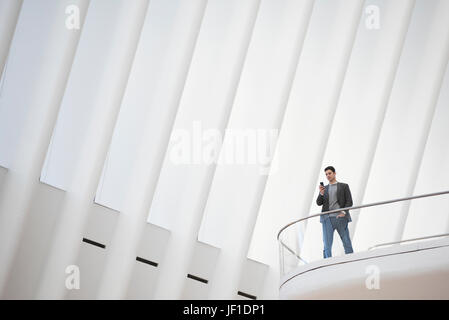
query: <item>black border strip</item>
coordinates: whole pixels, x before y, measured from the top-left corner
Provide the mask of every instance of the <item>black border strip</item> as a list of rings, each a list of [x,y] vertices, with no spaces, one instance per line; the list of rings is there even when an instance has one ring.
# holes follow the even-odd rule
[[[106,245],[102,244],[86,238],[85,239],[84,237],[82,241],[89,244],[99,247],[103,249],[107,248],[106,247]]]
[[[241,292],[243,291],[238,291],[237,294],[241,296],[255,300],[257,299],[257,297],[253,295],[247,293]]]
[[[205,279],[200,277],[195,276],[191,274],[187,274],[187,278],[189,278],[206,284],[208,283],[208,280]]]
[[[142,258],[137,256],[136,259],[136,261],[142,262],[143,263],[148,264],[152,266],[157,267],[158,265],[158,263]]]

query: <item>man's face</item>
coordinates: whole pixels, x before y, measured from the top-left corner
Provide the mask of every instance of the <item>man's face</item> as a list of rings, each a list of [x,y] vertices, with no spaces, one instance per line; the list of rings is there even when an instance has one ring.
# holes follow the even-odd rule
[[[336,173],[335,174],[332,170],[328,169],[330,170],[326,170],[325,173],[326,177],[328,181],[331,181],[335,179]]]

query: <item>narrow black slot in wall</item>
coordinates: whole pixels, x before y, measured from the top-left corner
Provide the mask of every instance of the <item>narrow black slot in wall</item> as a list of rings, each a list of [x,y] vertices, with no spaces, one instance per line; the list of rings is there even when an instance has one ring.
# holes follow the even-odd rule
[[[140,257],[136,257],[136,260],[140,262],[148,264],[152,266],[157,267],[158,265],[158,263],[148,260],[145,259]]]
[[[86,238],[82,238],[84,239],[82,241],[89,244],[99,247],[103,249],[105,249],[106,246],[105,245],[94,241]]]
[[[257,299],[257,297],[253,295],[249,294],[239,291],[238,292],[237,294],[244,297],[255,300]]]
[[[190,274],[187,274],[187,277],[194,280],[204,283],[206,283],[207,285],[208,282],[209,281],[203,278],[198,277]]]

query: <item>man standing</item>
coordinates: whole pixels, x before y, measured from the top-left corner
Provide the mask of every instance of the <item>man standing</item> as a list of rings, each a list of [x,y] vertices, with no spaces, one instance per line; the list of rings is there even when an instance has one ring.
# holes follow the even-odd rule
[[[350,207],[353,205],[351,193],[348,184],[336,181],[336,174],[334,166],[327,166],[324,170],[326,177],[329,182],[329,184],[325,186],[319,185],[319,194],[316,201],[317,205],[322,206],[322,212],[330,211],[340,208]],[[332,256],[332,247],[334,231],[336,229],[342,241],[345,252],[344,254],[353,253],[353,250],[348,228],[348,223],[352,221],[348,210],[339,212],[321,215],[320,220],[323,230],[323,240],[324,244],[323,257],[327,258]]]

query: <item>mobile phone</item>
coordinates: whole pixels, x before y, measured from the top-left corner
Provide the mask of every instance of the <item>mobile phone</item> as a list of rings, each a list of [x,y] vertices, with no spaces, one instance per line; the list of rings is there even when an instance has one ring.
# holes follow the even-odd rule
[[[320,185],[324,187],[324,183],[322,182],[320,182]]]

